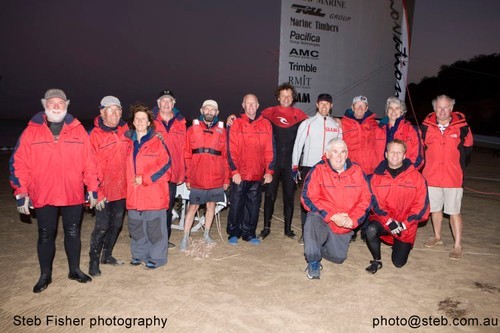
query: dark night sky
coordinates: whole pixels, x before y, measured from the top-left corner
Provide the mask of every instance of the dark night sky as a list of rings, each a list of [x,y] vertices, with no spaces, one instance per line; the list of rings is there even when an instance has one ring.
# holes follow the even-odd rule
[[[260,100],[261,108],[276,104],[273,94],[277,84],[280,19],[280,0],[229,1],[221,0],[206,1],[130,0],[73,1],[51,0],[2,0],[0,7],[0,42],[2,46],[0,58],[0,118],[27,117],[41,109],[40,101],[46,89],[56,87],[63,89],[71,100],[69,112],[82,119],[95,117],[101,97],[109,94],[117,96],[126,108],[131,102],[142,101],[153,107],[159,90],[170,89],[175,92],[180,110],[190,118],[197,113],[203,100],[210,98],[219,101],[222,116],[239,111],[244,93],[255,92]],[[410,67],[410,81],[418,81],[424,76],[434,76],[441,65],[483,54],[500,52],[498,33],[500,26],[497,16],[500,11],[500,1],[492,0],[416,0]],[[342,110],[349,106],[334,106]]]

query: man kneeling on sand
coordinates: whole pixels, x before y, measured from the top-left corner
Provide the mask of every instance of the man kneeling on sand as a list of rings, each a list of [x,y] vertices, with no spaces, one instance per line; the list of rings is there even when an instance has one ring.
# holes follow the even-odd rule
[[[345,261],[351,237],[355,228],[366,218],[370,205],[371,196],[365,176],[359,165],[352,163],[348,158],[348,149],[343,139],[335,138],[328,143],[325,155],[311,170],[305,180],[301,200],[308,213],[304,227],[304,250],[305,258],[308,263],[307,274],[308,279],[319,279],[321,266],[320,261],[324,258],[335,263],[341,264]]]

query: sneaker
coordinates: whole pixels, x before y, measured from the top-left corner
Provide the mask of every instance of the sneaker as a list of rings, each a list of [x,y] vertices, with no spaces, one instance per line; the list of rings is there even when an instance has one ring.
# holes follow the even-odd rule
[[[204,234],[203,239],[206,244],[212,244],[216,242],[212,239],[211,239],[209,235],[205,235]]]
[[[298,242],[300,245],[304,245],[304,241],[303,236],[301,236],[298,241]]]
[[[382,262],[378,260],[371,260],[370,262],[370,266],[368,266],[365,270],[369,273],[374,274],[380,269],[383,267]]]
[[[154,262],[150,261],[148,261],[145,266],[147,267],[145,268],[152,269],[156,269],[158,267]]]
[[[441,240],[434,237],[432,237],[430,238],[424,242],[424,247],[428,247],[429,248],[440,245],[443,245],[443,242]]]
[[[295,231],[289,230],[291,231],[285,232],[285,236],[290,238],[294,240],[297,239],[297,235],[293,232]]]
[[[228,243],[231,245],[237,245],[238,243],[238,238],[235,236],[233,236],[228,239]]]
[[[460,248],[454,248],[450,251],[449,256],[449,258],[453,260],[458,260],[462,258],[463,256],[463,250]]]
[[[187,249],[189,240],[189,236],[184,236],[181,241],[179,247],[179,251],[181,252],[185,252]]]
[[[141,260],[134,258],[130,261],[130,265],[134,266],[138,266],[141,265]]]
[[[168,248],[175,248],[176,246],[174,243],[168,242]]]
[[[264,228],[258,236],[258,237],[260,240],[264,240],[271,232],[270,233],[270,228]]]
[[[249,243],[253,245],[259,245],[261,244],[261,240],[260,240],[257,238],[250,238],[252,239],[248,240],[248,244]]]
[[[306,270],[307,272],[306,274],[309,279],[320,279],[320,275],[321,265],[319,261],[311,261],[313,262],[309,262]]]

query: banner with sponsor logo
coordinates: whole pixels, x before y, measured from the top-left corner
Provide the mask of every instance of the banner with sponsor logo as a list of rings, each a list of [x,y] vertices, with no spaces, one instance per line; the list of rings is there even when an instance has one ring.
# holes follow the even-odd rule
[[[404,100],[406,87],[409,49],[409,41],[406,15],[403,0],[282,0],[279,75],[279,82],[289,82],[297,88],[298,100],[295,105],[311,115],[315,114],[315,104],[317,96],[322,93],[330,93],[334,99],[333,115],[338,116],[343,115],[344,111],[351,107],[353,97],[363,95],[368,98],[370,110],[380,117],[384,116],[386,99],[391,96],[397,96]]]

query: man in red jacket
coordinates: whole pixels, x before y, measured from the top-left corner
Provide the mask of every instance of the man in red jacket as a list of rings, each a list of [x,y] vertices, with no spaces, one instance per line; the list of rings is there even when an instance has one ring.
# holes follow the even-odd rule
[[[20,137],[10,160],[10,182],[17,200],[17,208],[20,213],[30,215],[30,207],[34,207],[38,223],[38,236],[37,249],[41,275],[32,292],[39,293],[46,289],[52,281],[52,265],[55,253],[55,242],[59,212],[62,216],[64,233],[64,244],[69,266],[69,279],[84,283],[93,280],[79,269],[81,245],[80,229],[83,206],[85,201],[84,185],[89,192],[90,207],[93,208],[97,202],[98,181],[96,163],[87,132],[79,121],[67,112],[69,101],[61,89],[51,89],[46,92],[42,102],[45,112],[38,112],[30,121]]]
[[[168,149],[172,160],[171,173],[171,179],[169,182],[169,195],[170,193],[169,207],[167,211],[167,227],[169,240],[171,235],[172,213],[175,203],[177,186],[184,183],[185,173],[184,149],[186,133],[186,121],[184,117],[177,108],[174,107],[176,101],[174,94],[171,90],[164,90],[159,93],[157,102],[158,106],[153,109],[153,113],[155,116],[155,122],[156,132],[160,134]],[[170,249],[176,246],[169,241],[168,245]]]
[[[372,199],[373,207],[366,230],[366,242],[373,257],[365,271],[374,274],[382,267],[381,256],[381,240],[392,245],[392,263],[399,268],[406,264],[417,234],[418,223],[427,220],[429,213],[429,204],[427,192],[427,187],[424,177],[418,172],[410,159],[406,158],[406,145],[404,141],[395,139],[387,144],[386,159],[376,169],[370,181],[371,189],[373,194]]]
[[[270,122],[256,112],[259,106],[257,96],[248,93],[243,99],[242,106],[244,111],[239,118],[235,119],[228,130],[229,161],[232,177],[230,207],[228,217],[227,231],[230,244],[236,245],[240,237],[251,244],[259,245],[261,241],[256,236],[256,230],[262,193],[262,184],[269,184],[272,180],[274,157],[272,138],[272,127]]]
[[[308,213],[304,229],[304,250],[305,258],[308,263],[307,272],[307,277],[311,279],[319,279],[321,266],[320,261],[324,258],[335,263],[342,264],[347,257],[347,253],[353,229],[365,220],[370,206],[371,194],[364,174],[359,165],[353,163],[347,158],[348,152],[345,142],[339,138],[335,138],[328,143],[327,150],[321,161],[316,164],[308,174],[304,182],[301,200]]]
[[[209,234],[210,228],[214,218],[216,202],[225,201],[225,191],[229,186],[230,175],[227,157],[227,139],[226,130],[223,123],[218,121],[218,116],[219,111],[217,102],[213,100],[206,100],[202,105],[200,118],[194,120],[192,125],[187,132],[184,154],[186,165],[186,186],[190,190],[189,201],[189,206],[185,216],[184,235],[178,248],[182,253],[188,248],[189,236],[196,212],[201,204],[206,204],[205,229],[203,238],[206,243],[214,243]]]
[[[90,256],[89,271],[90,276],[99,276],[101,272],[99,266],[99,261],[103,264],[122,265],[123,263],[112,256],[112,252],[123,222],[123,217],[125,209],[126,187],[126,174],[125,170],[128,141],[125,134],[129,127],[122,119],[122,108],[120,100],[113,96],[106,96],[101,100],[100,109],[100,115],[95,118],[94,127],[90,134],[90,141],[97,161],[98,173],[100,184],[98,194],[98,202],[95,208],[95,214],[96,220],[94,229],[91,236],[89,256]]]
[[[473,139],[471,131],[463,113],[453,112],[455,100],[445,95],[441,95],[432,101],[434,112],[428,115],[422,124],[422,137],[425,149],[425,165],[422,173],[428,182],[431,216],[434,229],[434,235],[424,243],[424,247],[432,247],[443,244],[441,237],[441,230],[443,218],[443,211],[450,216],[450,222],[455,242],[454,247],[449,254],[450,259],[457,260],[463,257],[463,253],[461,245],[462,233],[462,218],[460,212],[463,193],[463,179],[466,157],[472,151]]]

